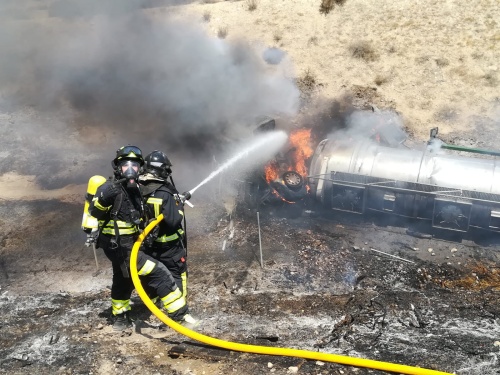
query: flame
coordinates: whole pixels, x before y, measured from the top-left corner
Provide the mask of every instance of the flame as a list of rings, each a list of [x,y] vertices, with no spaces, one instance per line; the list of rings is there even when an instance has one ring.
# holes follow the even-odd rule
[[[287,200],[280,195],[275,189],[273,189],[272,194],[279,198],[283,201],[290,204],[294,204],[297,202],[292,202]]]
[[[279,179],[279,166],[277,162],[273,161],[272,161],[265,166],[265,174],[266,180],[268,183]]]
[[[290,134],[289,139],[289,145],[295,149],[292,159],[293,159],[291,165],[286,166],[286,169],[280,168],[279,162],[273,161],[265,165],[265,171],[266,181],[268,182],[280,180],[281,176],[280,173],[284,173],[286,171],[295,171],[301,175],[305,180],[308,174],[306,164],[306,160],[313,154],[313,150],[310,144],[311,129],[298,129]]]
[[[304,179],[308,174],[307,169],[305,163],[308,158],[313,154],[313,150],[310,145],[311,129],[300,129],[290,134],[289,141],[291,146],[296,148],[294,155],[294,166],[292,166],[287,170],[294,170],[300,174]]]

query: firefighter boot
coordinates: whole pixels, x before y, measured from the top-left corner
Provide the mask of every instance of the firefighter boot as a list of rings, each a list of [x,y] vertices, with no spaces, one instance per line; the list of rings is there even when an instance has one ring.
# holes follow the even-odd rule
[[[162,303],[161,299],[157,296],[153,298],[151,298],[151,300],[156,307],[161,310],[163,306],[163,301]]]
[[[178,323],[187,328],[191,330],[196,330],[200,328],[201,322],[200,320],[195,318],[190,314],[188,313],[183,316]]]
[[[128,328],[132,327],[132,323],[129,317],[128,311],[124,313],[116,315],[114,321],[113,326],[113,330],[116,331],[122,331]]]

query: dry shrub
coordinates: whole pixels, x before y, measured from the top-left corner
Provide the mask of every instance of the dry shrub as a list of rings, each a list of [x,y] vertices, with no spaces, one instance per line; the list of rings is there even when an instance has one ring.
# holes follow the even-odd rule
[[[282,40],[283,36],[281,32],[279,31],[275,31],[273,34],[273,40],[277,43],[278,43]]]
[[[246,0],[247,9],[250,11],[253,11],[257,9],[258,1],[259,0]]]
[[[363,60],[367,62],[374,61],[378,59],[378,56],[373,47],[369,42],[363,41],[361,41],[351,45],[349,48],[353,57],[359,59]]]
[[[450,63],[448,59],[444,58],[436,58],[435,61],[438,67],[444,67],[449,65]]]
[[[314,36],[310,37],[308,41],[308,45],[314,44],[312,45],[318,45],[318,38],[317,36]]]
[[[493,72],[487,72],[482,78],[486,81],[486,85],[490,87],[494,87],[498,86],[498,80],[496,74]]]
[[[488,30],[494,30],[498,29],[498,24],[495,20],[489,19],[484,21],[484,25],[486,26]]]
[[[390,79],[388,75],[380,75],[380,74],[375,77],[374,82],[377,86],[380,86],[388,82],[389,82]]]
[[[313,91],[317,84],[316,78],[312,71],[309,69],[307,69],[302,76],[297,79],[297,85],[299,89],[302,93],[306,95],[310,95],[312,91]]]
[[[228,31],[227,27],[223,26],[222,26],[218,28],[217,34],[218,38],[223,39],[225,39],[228,33]]]
[[[334,9],[335,5],[341,6],[344,5],[347,0],[321,0],[320,10],[319,8],[320,13],[326,15],[328,14]]]
[[[211,18],[211,14],[210,11],[206,10],[207,11],[204,11],[203,15],[203,19],[205,22],[209,22]]]
[[[431,56],[427,55],[423,55],[415,58],[415,63],[419,64],[419,65],[427,63],[430,59],[431,61]]]

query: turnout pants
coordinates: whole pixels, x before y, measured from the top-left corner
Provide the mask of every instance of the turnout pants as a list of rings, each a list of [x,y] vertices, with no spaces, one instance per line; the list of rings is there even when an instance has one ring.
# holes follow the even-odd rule
[[[173,244],[168,245],[162,244],[155,244],[151,247],[146,249],[145,253],[161,263],[169,270],[177,285],[183,292],[184,295],[187,295],[187,258],[186,251],[180,241],[177,241]]]
[[[130,300],[131,294],[134,288],[129,269],[131,249],[138,235],[128,235],[120,236],[120,246],[117,247],[110,236],[102,235],[99,238],[98,246],[102,248],[105,254],[112,264],[113,274],[111,293],[113,315],[121,314],[130,310]],[[169,314],[175,317],[184,315],[185,299],[174,278],[166,266],[159,261],[141,251],[138,252],[137,266],[138,274],[143,287],[148,291],[153,291],[162,301],[165,308]]]
[[[172,244],[156,243],[149,248],[145,249],[145,253],[163,264],[171,274],[177,286],[182,292],[184,298],[187,298],[187,285],[188,271],[186,250],[180,241],[176,241]],[[186,314],[188,311],[187,304],[186,306]]]

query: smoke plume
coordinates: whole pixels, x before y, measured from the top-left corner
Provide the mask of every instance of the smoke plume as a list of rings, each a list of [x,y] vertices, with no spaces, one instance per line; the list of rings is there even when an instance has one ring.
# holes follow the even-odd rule
[[[287,77],[279,66],[269,67],[261,57],[261,52],[243,40],[235,41],[222,40],[208,34],[200,24],[173,17],[168,8],[158,16],[141,9],[175,2],[174,1],[140,2],[131,0],[109,1],[32,1],[1,2],[0,45],[2,52],[0,59],[0,112],[9,114],[12,121],[37,134],[49,135],[43,148],[52,151],[45,153],[39,150],[38,158],[46,157],[64,164],[64,156],[56,154],[58,149],[68,147],[68,136],[74,136],[72,149],[97,155],[108,163],[114,156],[114,151],[123,144],[137,144],[146,153],[156,148],[167,152],[175,168],[186,160],[204,159],[219,152],[227,141],[248,137],[254,128],[256,119],[262,116],[293,116],[298,109],[299,93],[291,77]],[[26,117],[26,108],[36,112],[36,116]],[[24,137],[21,141],[36,143]],[[2,129],[9,125],[1,122]]]

